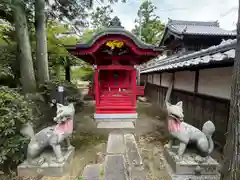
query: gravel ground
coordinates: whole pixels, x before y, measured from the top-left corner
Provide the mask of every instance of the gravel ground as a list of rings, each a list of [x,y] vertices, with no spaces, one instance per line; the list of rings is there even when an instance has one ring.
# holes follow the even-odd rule
[[[159,114],[157,114],[161,111],[156,111],[152,108],[151,104],[145,103],[139,103],[138,106],[139,120],[138,120],[136,129],[139,136],[138,143],[141,153],[144,165],[144,168],[147,173],[147,180],[169,180],[169,177],[170,178],[166,172],[163,161],[162,162],[163,154],[163,144],[166,143],[166,134],[164,122],[157,119],[156,116],[162,116]]]

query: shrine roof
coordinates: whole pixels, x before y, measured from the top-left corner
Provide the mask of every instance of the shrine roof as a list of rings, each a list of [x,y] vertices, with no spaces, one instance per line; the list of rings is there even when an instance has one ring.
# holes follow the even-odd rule
[[[177,32],[175,33],[186,34],[192,34],[209,35],[213,35],[232,36],[236,36],[236,33],[232,31],[227,30],[220,28],[219,23],[218,21],[191,21],[175,20],[169,19],[167,26],[170,30]]]
[[[172,70],[175,71],[179,70],[179,69],[183,70],[190,67],[196,67],[201,65],[205,65],[205,66],[218,64],[222,63],[223,64],[233,64],[235,57],[235,50],[237,41],[238,40],[234,39],[232,41],[231,39],[224,41],[223,42],[216,46],[212,46],[206,49],[203,49],[199,51],[192,53],[184,55],[175,55],[171,57],[168,57],[164,59],[156,59],[155,63],[152,63],[152,65],[146,67],[141,69],[141,73],[159,72]]]
[[[235,38],[236,36],[236,31],[231,31],[223,29],[219,26],[219,22],[217,21],[193,21],[175,20],[169,19],[167,24],[166,25],[163,37],[160,43],[160,45],[163,45],[164,42],[163,42],[167,34],[171,34],[178,37],[181,37],[185,35],[200,36],[208,36],[231,37]]]
[[[151,49],[154,51],[162,51],[162,48],[160,47],[149,44],[143,42],[137,37],[135,35],[128,31],[123,28],[106,28],[99,32],[93,35],[93,36],[90,41],[89,41],[86,43],[78,43],[75,45],[71,46],[67,46],[65,47],[69,50],[78,49],[85,49],[89,48],[99,39],[105,36],[110,36],[114,35],[119,36],[124,36],[130,39],[135,43],[138,48],[145,49]]]

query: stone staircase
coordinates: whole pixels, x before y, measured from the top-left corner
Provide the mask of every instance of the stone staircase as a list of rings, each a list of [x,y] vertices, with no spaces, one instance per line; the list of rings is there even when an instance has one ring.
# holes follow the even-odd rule
[[[87,165],[83,171],[82,176],[84,180],[145,180],[146,178],[144,171],[142,159],[140,155],[134,135],[130,133],[118,132],[113,132],[109,134],[107,146],[107,150],[104,162],[101,164],[97,164]]]

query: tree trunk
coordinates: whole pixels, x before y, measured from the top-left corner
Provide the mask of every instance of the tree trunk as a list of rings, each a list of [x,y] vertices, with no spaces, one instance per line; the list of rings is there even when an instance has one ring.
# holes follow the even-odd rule
[[[240,178],[240,8],[238,11],[237,36],[237,42],[235,59],[233,71],[232,80],[231,94],[229,118],[228,125],[228,129],[225,148],[224,149],[224,160],[221,177],[221,180],[239,180]]]
[[[45,0],[36,0],[35,3],[35,11],[36,31],[36,56],[37,74],[37,78],[40,84],[42,84],[47,81],[49,81],[48,61],[47,44],[46,30],[45,23]]]
[[[12,0],[12,8],[14,19],[15,25],[15,29],[19,48],[20,65],[21,83],[23,87],[23,91],[26,93],[31,92],[35,92],[36,90],[36,83],[34,71],[32,58],[31,49],[29,38],[29,34],[28,29],[26,17],[24,6],[21,2],[20,0]]]

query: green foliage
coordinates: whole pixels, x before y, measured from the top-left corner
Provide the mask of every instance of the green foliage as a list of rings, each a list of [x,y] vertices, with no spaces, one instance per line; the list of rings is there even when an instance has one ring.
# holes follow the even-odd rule
[[[82,35],[80,40],[82,43],[86,43],[91,40],[93,35],[101,30],[99,29],[87,29],[89,30],[85,30]]]
[[[3,85],[16,87],[16,83],[17,85],[19,82],[19,65],[17,60],[16,62],[16,55],[15,50],[16,52],[16,46],[14,45],[5,45],[1,47],[0,48],[0,84]]]
[[[94,76],[93,71],[88,71],[82,78],[83,81],[90,81],[91,84],[93,81],[93,74]]]
[[[92,0],[54,0],[50,3],[52,4],[48,3],[49,6],[48,16],[54,19],[59,19],[63,21],[67,19],[68,20],[76,27],[79,26],[81,27],[89,25],[88,24],[87,20],[88,14],[88,9],[91,5],[92,7]],[[50,1],[48,0],[49,3]]]
[[[4,21],[1,22],[3,23],[2,25],[0,20],[0,45],[6,45],[10,44],[12,40],[15,40],[14,34],[14,30],[12,26],[6,22]]]
[[[91,21],[91,26],[96,30],[97,30],[108,27],[122,27],[121,22],[119,18],[120,17],[114,16],[115,17],[111,18],[111,13],[112,15],[113,11],[110,5],[106,5],[108,6],[99,7],[95,8],[97,9],[91,13],[90,18],[91,18],[90,23]]]
[[[83,178],[84,177],[80,176],[79,175],[78,180],[83,180]]]
[[[108,6],[99,7],[95,8],[97,9],[91,13],[91,24],[94,29],[99,29],[104,27],[108,27],[109,24],[111,20],[110,14],[111,15],[113,11],[110,5],[106,5]]]
[[[68,45],[74,45],[79,41],[79,37],[73,34],[69,34],[70,31],[71,33],[71,28],[67,25],[61,24],[60,22],[54,21],[49,21],[47,25],[48,46],[49,64],[50,75],[51,79],[63,79],[62,76],[64,71],[64,67],[68,65],[80,65],[84,64],[84,62],[72,55],[66,50],[65,46]]]
[[[162,36],[162,33],[164,29],[164,26],[160,20],[158,16],[155,15],[156,6],[150,1],[146,1],[142,3],[138,11],[138,17],[135,21],[135,28],[131,31],[138,37],[141,29],[141,40],[142,40],[147,43],[152,44],[157,44],[159,43]]]
[[[91,82],[92,78],[93,71],[91,67],[75,67],[77,68],[72,68],[72,73],[71,71],[73,81],[74,80],[78,80],[80,79],[84,81],[90,80]]]
[[[13,78],[14,77],[12,72],[11,67],[7,66],[3,66],[3,64],[0,68],[0,83],[2,79],[5,79],[9,77],[9,78]]]
[[[47,25],[47,31],[48,47],[49,59],[50,65],[60,65],[65,66],[67,63],[67,59],[70,59],[75,62],[74,59],[74,57],[70,55],[64,46],[67,45],[72,45],[77,43],[79,39],[76,35],[64,35],[68,33],[69,33],[70,29],[68,26],[58,23],[60,22],[54,21],[50,21]],[[72,64],[74,64],[73,61]]]
[[[20,130],[23,124],[33,121],[33,115],[31,106],[31,102],[28,101],[21,95],[15,90],[5,87],[0,87],[0,117],[1,121],[0,126],[0,132],[1,136],[0,141],[0,163],[3,167],[8,168],[20,162],[24,159],[24,148],[28,140],[20,134]]]

